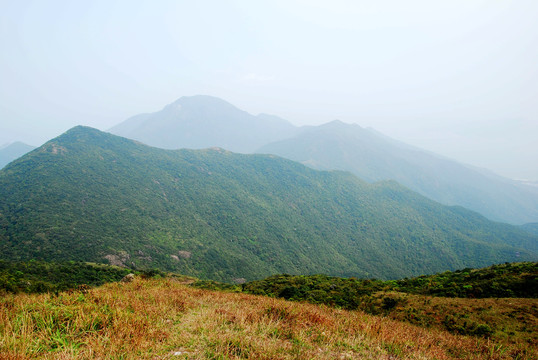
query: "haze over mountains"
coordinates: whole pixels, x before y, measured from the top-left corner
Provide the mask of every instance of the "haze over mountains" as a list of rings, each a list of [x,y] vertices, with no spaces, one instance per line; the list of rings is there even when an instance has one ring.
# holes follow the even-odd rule
[[[7,165],[10,162],[18,158],[27,153],[35,148],[34,146],[28,145],[22,142],[13,142],[15,143],[8,144],[0,147],[0,169]]]
[[[328,273],[333,275],[393,278],[467,267],[478,267],[497,262],[532,260],[538,259],[538,237],[513,226],[493,222],[464,208],[443,206],[393,182],[367,183],[349,173],[318,171],[272,155],[241,155],[218,149],[194,150],[162,150],[86,127],[76,127],[12,163],[0,172],[0,252],[2,259],[86,260],[142,267],[157,267],[206,278],[230,281],[236,278],[253,279],[276,273]]]
[[[273,143],[260,148],[257,152],[276,154],[318,169],[330,169],[347,170],[369,182],[391,179],[440,203],[451,205],[460,205],[478,212],[493,220],[519,224],[536,221],[538,217],[538,195],[532,187],[503,178],[486,170],[474,168],[391,139],[371,129],[365,129],[355,124],[346,124],[336,121],[316,127],[306,127],[297,135],[291,138]]]
[[[538,192],[534,187],[501,177],[482,169],[474,168],[408,145],[387,137],[373,130],[336,121],[323,125],[297,128],[285,120],[267,115],[251,115],[220,99],[208,96],[183,97],[156,113],[137,115],[112,128],[111,133],[138,140],[150,145],[167,149],[221,147],[228,150],[245,153],[255,152],[276,154],[318,169],[350,171],[366,181],[394,180],[432,199],[447,205],[460,205],[480,213],[492,220],[520,224],[538,221]]]
[[[165,107],[160,111],[154,113],[137,115],[130,118],[109,130],[111,133],[140,141],[151,146],[167,149],[174,149],[185,148],[198,149],[212,147],[220,147],[234,152],[249,153],[270,142],[282,139],[293,135],[296,129],[292,124],[275,116],[261,114],[256,117],[239,109],[225,101],[215,97],[198,95],[198,96],[183,97]]]
[[[523,225],[519,228],[521,228],[526,231],[536,235],[538,236],[538,223],[528,223]]]

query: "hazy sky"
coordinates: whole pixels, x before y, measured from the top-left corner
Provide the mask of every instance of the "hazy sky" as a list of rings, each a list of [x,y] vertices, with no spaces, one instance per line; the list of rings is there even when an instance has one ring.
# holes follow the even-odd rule
[[[76,125],[83,124],[105,130],[135,114],[156,111],[181,96],[203,94],[220,97],[253,114],[264,112],[280,116],[298,125],[323,123],[336,119],[373,128],[395,138],[471,164],[488,168],[502,175],[514,178],[538,179],[538,0],[354,1],[275,0],[271,1],[144,1],[0,0],[0,144],[20,140],[36,146]]]

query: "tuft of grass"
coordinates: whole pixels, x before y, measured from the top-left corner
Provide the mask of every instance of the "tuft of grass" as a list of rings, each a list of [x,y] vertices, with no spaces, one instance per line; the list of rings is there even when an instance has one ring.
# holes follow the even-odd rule
[[[138,278],[130,283],[111,283],[98,288],[52,294],[8,294],[0,299],[0,359],[262,359],[457,359],[530,359],[538,357],[536,346],[532,344],[506,344],[486,339],[450,333],[439,328],[426,329],[385,317],[370,315],[360,311],[352,311],[241,293],[221,292],[192,288],[173,278],[144,279]],[[403,306],[398,302],[393,308]]]

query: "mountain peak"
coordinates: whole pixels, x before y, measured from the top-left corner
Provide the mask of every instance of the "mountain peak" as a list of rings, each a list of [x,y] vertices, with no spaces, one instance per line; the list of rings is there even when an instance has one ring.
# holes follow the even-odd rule
[[[346,123],[345,123],[338,119],[336,119],[334,120],[329,122],[324,125],[328,125],[339,126],[346,125],[350,125]]]
[[[83,125],[76,125],[65,132],[65,134],[87,133],[90,132],[101,133],[101,131],[92,127],[87,126]]]
[[[194,96],[185,96],[164,107],[161,111],[149,114],[141,114],[133,117],[109,130],[114,134],[137,140],[152,146],[168,149],[188,148],[195,149],[200,149],[212,147],[219,147],[236,152],[251,152],[265,144],[276,140],[289,137],[296,128],[285,120],[252,115],[219,98],[206,95],[196,95]]]
[[[323,131],[332,130],[337,130],[346,131],[353,130],[360,131],[365,130],[364,128],[355,123],[347,123],[337,119],[334,120],[329,122],[315,127],[316,128]]]
[[[0,150],[2,150],[12,148],[24,148],[22,147],[29,148],[36,148],[21,141],[15,141],[13,142],[4,144],[0,146]]]
[[[181,97],[164,108],[165,109],[171,108],[176,109],[180,109],[184,107],[193,108],[204,108],[208,109],[213,108],[227,109],[231,110],[242,111],[230,103],[220,98],[212,96],[206,95],[196,95],[192,96],[185,96]]]
[[[78,125],[72,128],[71,128],[64,133],[50,141],[66,141],[68,142],[85,138],[98,138],[103,137],[110,134],[108,134],[92,127],[80,125]]]
[[[36,148],[35,147],[24,143],[19,141],[18,141],[4,145],[0,148],[0,169],[12,161],[18,158]]]

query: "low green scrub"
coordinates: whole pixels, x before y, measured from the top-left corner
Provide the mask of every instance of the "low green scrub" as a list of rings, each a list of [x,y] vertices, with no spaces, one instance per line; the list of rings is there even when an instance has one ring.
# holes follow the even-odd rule
[[[534,319],[538,306],[538,263],[534,262],[495,265],[481,269],[468,269],[408,279],[385,281],[370,279],[343,278],[320,275],[305,276],[277,275],[240,285],[232,285],[215,282],[194,282],[192,286],[215,290],[235,291],[324,305],[350,310],[360,310],[370,314],[384,316],[423,327],[435,327],[458,334],[490,338],[504,339],[510,342],[532,343],[538,340],[538,328]]]
[[[503,298],[509,297],[516,298],[538,298],[538,262],[523,262],[521,263],[508,263],[480,269],[465,269],[452,272],[448,271],[439,274],[399,280],[392,283],[395,290],[409,293],[448,297],[473,298],[492,298],[496,297]]]
[[[19,292],[31,293],[57,292],[80,287],[89,286],[98,286],[108,282],[118,281],[131,271],[130,269],[82,262],[48,262],[38,261],[16,262],[6,261],[0,260],[0,292],[21,293]]]
[[[383,281],[374,279],[341,278],[323,275],[302,276],[282,275],[275,275],[262,280],[254,281],[244,284],[241,289],[246,293],[265,295],[299,301],[308,301],[314,303],[321,303],[348,309],[355,309],[363,306],[370,296],[379,291],[394,291],[404,293],[448,297],[471,298],[504,298],[508,297],[517,298],[538,298],[538,262],[525,262],[523,263],[507,263],[480,269],[467,269],[408,279]],[[392,298],[386,298],[380,306],[384,309],[389,309],[395,306]]]

